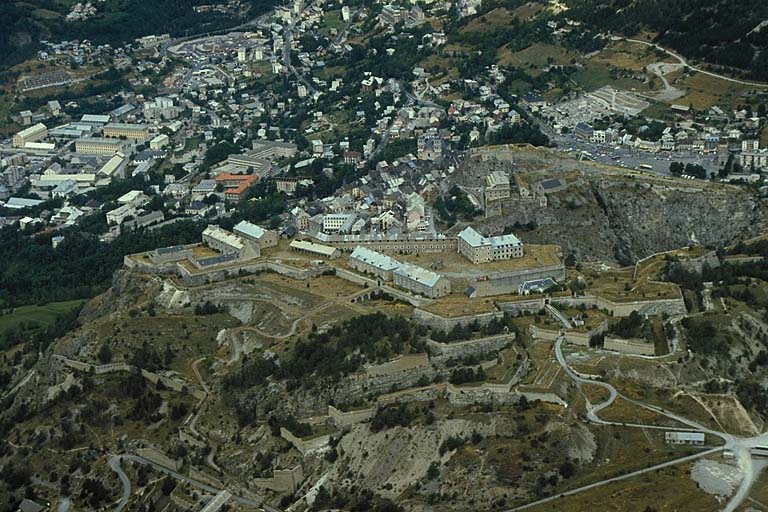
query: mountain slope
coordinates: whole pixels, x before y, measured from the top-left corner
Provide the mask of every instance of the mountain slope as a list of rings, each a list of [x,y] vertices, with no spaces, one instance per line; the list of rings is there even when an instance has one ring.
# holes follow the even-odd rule
[[[673,48],[685,56],[737,70],[742,74],[757,79],[768,79],[768,28],[761,25],[768,17],[768,4],[762,0],[681,0],[672,2],[660,0],[571,0],[566,15],[600,29],[630,36],[649,31],[655,33],[657,43]]]

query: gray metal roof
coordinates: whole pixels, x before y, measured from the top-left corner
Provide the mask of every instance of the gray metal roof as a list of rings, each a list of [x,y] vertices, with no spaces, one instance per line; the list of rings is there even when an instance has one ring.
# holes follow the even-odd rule
[[[362,246],[357,246],[350,256],[350,259],[354,259],[375,267],[383,271],[391,271],[396,269],[402,265],[395,259]]]

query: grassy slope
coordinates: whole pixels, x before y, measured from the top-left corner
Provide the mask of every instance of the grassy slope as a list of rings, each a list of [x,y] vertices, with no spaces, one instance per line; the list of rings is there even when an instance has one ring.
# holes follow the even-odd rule
[[[13,313],[7,314],[0,316],[0,333],[5,332],[6,330],[18,327],[23,324],[36,323],[40,327],[46,327],[53,324],[61,315],[70,311],[78,307],[83,304],[84,300],[69,301],[50,303],[43,306],[31,305],[18,307],[14,309]]]

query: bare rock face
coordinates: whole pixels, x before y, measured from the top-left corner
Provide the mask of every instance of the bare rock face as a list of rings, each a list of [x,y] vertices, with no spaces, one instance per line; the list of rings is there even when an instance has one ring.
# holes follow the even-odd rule
[[[583,463],[591,462],[594,458],[597,451],[597,441],[594,433],[589,430],[586,425],[578,423],[568,423],[555,421],[547,425],[547,431],[556,436],[567,451],[567,457],[573,460],[577,460]]]
[[[562,245],[564,254],[574,252],[580,261],[605,261],[628,265],[651,254],[696,243],[703,245],[722,246],[757,235],[768,225],[768,203],[746,188],[707,182],[664,178],[656,176],[600,170],[582,163],[549,159],[545,170],[532,164],[471,160],[454,178],[468,192],[480,195],[485,176],[492,171],[502,171],[523,177],[533,191],[541,180],[556,177],[566,181],[566,188],[546,195],[546,207],[535,201],[520,201],[512,178],[512,200],[504,202],[503,214],[479,221],[479,229],[489,235],[511,230],[526,243]]]
[[[148,276],[123,269],[114,273],[112,285],[106,292],[96,297],[84,306],[80,316],[80,321],[84,324],[97,318],[134,307],[147,301],[141,299],[141,295],[154,294],[159,290],[159,282]]]

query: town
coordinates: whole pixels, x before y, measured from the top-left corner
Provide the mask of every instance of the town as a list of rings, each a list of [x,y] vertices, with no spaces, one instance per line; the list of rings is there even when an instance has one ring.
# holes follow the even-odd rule
[[[445,17],[443,3],[410,10],[386,3],[371,10],[331,2],[293,3],[258,18],[252,30],[178,42],[165,35],[143,37],[124,47],[95,46],[86,42],[56,43],[39,52],[38,60],[98,69],[108,63],[113,67],[90,76],[121,84],[131,66],[141,75],[129,78],[131,89],[114,91],[109,111],[92,111],[75,101],[52,99],[12,115],[20,129],[3,144],[0,189],[5,224],[23,220],[22,225],[71,226],[91,212],[105,213],[108,227],[100,235],[108,241],[127,219],[131,225],[170,222],[177,218],[228,215],[239,200],[253,197],[252,184],[270,182],[307,212],[375,211],[382,231],[435,231],[428,202],[436,194],[444,194],[444,181],[472,149],[483,144],[526,141],[517,138],[522,132],[543,130],[538,137],[584,159],[662,174],[763,185],[768,152],[760,143],[766,108],[726,111],[716,105],[698,112],[675,102],[657,119],[645,115],[651,97],[678,98],[685,92],[665,82],[670,91],[639,93],[607,86],[591,92],[567,94],[550,102],[534,91],[518,96],[507,85],[514,76],[496,63],[482,68],[469,80],[415,65],[403,71],[401,64],[445,55],[446,34],[430,28],[433,20]],[[96,191],[116,181],[143,176],[156,201],[133,200],[133,204],[91,201],[75,204],[73,196],[102,196]],[[59,70],[24,78],[24,91],[45,91],[78,78]],[[632,80],[654,81],[685,68],[679,64],[647,65]],[[365,57],[349,43],[371,29],[383,46],[373,45]],[[42,218],[22,211],[52,199],[59,200]],[[552,37],[564,38],[575,26],[548,22]],[[459,5],[458,18],[477,12],[478,4]],[[419,219],[405,219],[421,201],[427,209]],[[399,63],[396,73],[390,67],[402,52],[416,53]],[[225,175],[254,175],[237,185]],[[481,208],[484,198],[470,193],[472,203]],[[288,229],[287,211],[274,211]],[[383,56],[366,69],[366,62],[381,51]],[[397,202],[405,211],[385,207]],[[147,94],[137,91],[147,83]]]
[[[674,32],[691,21],[670,4],[651,17],[646,0],[623,6],[573,1],[461,0],[414,2],[335,0],[168,2],[29,2],[12,4],[14,51],[0,71],[0,510],[265,511],[592,510],[600,505],[640,512],[663,510],[762,510],[768,502],[768,344],[768,55],[764,48],[764,6],[718,7],[709,34],[724,34],[723,24],[751,26],[730,46]],[[657,25],[664,17],[680,18],[673,28]],[[26,22],[38,32],[17,32]]]

